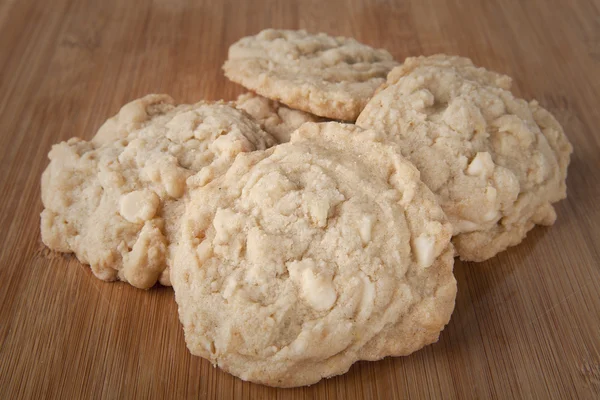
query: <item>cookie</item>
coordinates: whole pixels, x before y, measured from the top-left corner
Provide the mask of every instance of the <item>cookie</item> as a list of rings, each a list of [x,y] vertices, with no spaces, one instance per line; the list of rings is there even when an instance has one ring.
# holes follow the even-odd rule
[[[291,133],[306,122],[323,122],[325,119],[303,111],[292,109],[276,101],[248,92],[239,96],[236,101],[236,107],[245,111],[258,122],[265,131],[273,136],[281,143],[289,142]]]
[[[566,197],[566,175],[572,148],[559,123],[535,101],[529,103],[514,96],[510,91],[511,81],[509,77],[474,66],[470,59],[440,55],[428,57],[408,58],[404,64],[391,71],[386,82],[367,105],[355,123],[359,126],[380,131],[390,140],[398,143],[404,156],[414,163],[421,173],[421,178],[434,193],[453,225],[454,243],[461,260],[485,261],[509,247],[520,243],[534,224],[552,225],[557,217],[552,204]]]
[[[230,47],[228,59],[224,65],[225,75],[231,80],[263,96],[283,103],[292,108],[336,120],[354,121],[378,86],[383,83],[388,72],[397,64],[387,51],[370,47],[350,38],[332,37],[322,33],[310,34],[305,31],[279,30],[267,29],[254,36],[244,37]]]
[[[170,96],[163,94],[150,94],[130,102],[124,105],[117,114],[105,121],[103,125],[99,128],[96,134],[91,140],[94,145],[98,146],[115,141],[117,139],[122,139],[129,135],[132,131],[138,130],[152,122],[156,116],[160,116],[165,114],[172,110],[175,106],[175,102]]]
[[[76,138],[55,145],[49,153],[50,163],[42,176],[42,200],[45,208],[41,215],[42,241],[53,250],[75,253],[80,261],[90,265],[93,272],[100,279],[110,281],[119,279],[139,288],[150,288],[158,280],[165,285],[171,284],[167,268],[170,264],[175,235],[184,206],[181,200],[186,192],[186,178],[201,173],[196,179],[209,179],[216,170],[225,168],[238,153],[267,148],[275,143],[274,139],[242,112],[229,105],[216,103],[174,106],[172,98],[164,95],[150,95],[125,105],[118,114],[105,123],[91,142]]]
[[[180,240],[171,274],[187,345],[190,351],[242,379],[273,386],[287,387],[311,384],[323,378],[345,373],[356,360],[376,360],[388,356],[407,355],[437,340],[454,307],[456,284],[452,271],[454,250],[450,242],[451,227],[434,196],[420,180],[418,171],[402,157],[394,146],[381,143],[379,134],[350,125],[331,122],[322,124],[306,123],[293,133],[290,142],[266,150],[239,155],[227,173],[192,191],[181,226]]]

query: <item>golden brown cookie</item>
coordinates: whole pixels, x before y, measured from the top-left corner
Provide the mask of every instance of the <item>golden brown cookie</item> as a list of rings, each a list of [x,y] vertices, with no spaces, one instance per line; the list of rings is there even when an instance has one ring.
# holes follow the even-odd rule
[[[187,345],[191,352],[204,358],[242,379],[274,386],[286,387],[312,384],[323,378],[345,373],[356,360],[375,360],[388,356],[407,355],[436,340],[449,319],[454,306],[457,285],[452,272],[454,251],[450,242],[451,227],[432,193],[419,179],[419,172],[402,157],[395,146],[381,143],[381,138],[376,132],[363,130],[353,125],[332,123],[306,123],[292,134],[291,141],[268,150],[239,155],[227,173],[192,191],[181,226],[180,240],[171,274]]]
[[[91,143],[77,138],[55,145],[49,153],[50,163],[42,177],[42,198],[45,208],[41,216],[42,241],[51,249],[63,252],[74,252],[80,261],[90,265],[97,278],[109,281],[119,279],[140,288],[150,288],[157,280],[166,285],[170,284],[168,269],[171,261],[172,248],[183,209],[182,198],[186,192],[186,178],[200,171],[206,180],[216,169],[225,168],[238,153],[267,148],[275,143],[274,139],[242,112],[229,105],[217,103],[203,103],[175,106],[171,98],[164,95],[151,95],[125,105],[118,114],[107,122]]]
[[[520,242],[535,224],[552,225],[557,217],[552,204],[566,197],[565,178],[572,148],[559,123],[535,101],[529,103],[516,97],[509,91],[511,82],[509,77],[474,66],[471,61],[465,58],[437,55],[429,57],[408,58],[404,64],[391,71],[386,82],[365,108],[356,122],[359,126],[380,131],[390,140],[399,144],[403,154],[416,165],[421,173],[421,178],[436,195],[454,227],[454,244],[462,260],[483,261]]]
[[[225,74],[228,78],[265,97],[283,103],[292,108],[320,116],[338,120],[354,121],[378,86],[383,83],[388,72],[397,64],[387,51],[370,47],[350,38],[328,36],[324,33],[312,34],[301,31],[267,29],[254,36],[244,37],[230,47],[228,59],[224,65]]]

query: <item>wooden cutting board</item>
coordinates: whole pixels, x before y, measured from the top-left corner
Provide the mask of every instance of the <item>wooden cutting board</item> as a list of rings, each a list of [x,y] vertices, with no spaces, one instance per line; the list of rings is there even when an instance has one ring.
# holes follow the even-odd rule
[[[284,1],[102,0],[0,0],[0,399],[155,398],[367,399],[426,398],[599,398],[600,387],[600,2],[555,0],[446,2],[441,0],[407,1],[357,0]],[[168,93],[181,103],[207,99],[232,99],[243,90],[225,79],[220,69],[232,41],[267,27],[305,29],[355,37],[362,42],[388,49],[399,61],[408,56],[443,52],[471,57],[477,64],[514,76],[515,93],[528,99],[535,98],[558,117],[574,146],[568,180],[568,199],[558,204],[558,221],[553,228],[535,228],[523,243],[482,264],[456,262],[455,269],[459,291],[454,315],[438,342],[408,357],[358,363],[346,374],[303,388],[280,390],[244,382],[221,371],[186,350],[171,287],[141,291],[121,283],[100,282],[72,256],[56,254],[42,246],[38,224],[41,206],[39,182],[51,145],[74,135],[89,139],[102,122],[128,101],[148,93]]]

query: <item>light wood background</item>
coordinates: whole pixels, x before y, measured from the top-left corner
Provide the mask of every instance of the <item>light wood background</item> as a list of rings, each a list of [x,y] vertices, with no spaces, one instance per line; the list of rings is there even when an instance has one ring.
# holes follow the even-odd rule
[[[334,399],[457,398],[600,398],[600,1],[535,0],[473,1],[416,0],[395,2],[378,0],[257,1],[115,0],[0,0],[0,399],[153,398]],[[207,99],[232,99],[243,89],[227,81],[220,70],[231,42],[266,27],[298,28],[351,36],[374,46],[387,48],[399,61],[410,55],[444,52],[471,57],[478,64],[514,76],[515,91],[527,99],[536,98],[557,116],[575,147],[568,176],[568,199],[558,204],[558,223],[552,228],[536,228],[522,244],[483,264],[455,263],[459,292],[453,318],[438,342],[409,357],[357,363],[347,374],[304,388],[280,390],[244,382],[221,371],[187,352],[170,287],[141,291],[121,283],[112,284],[99,281],[73,257],[51,253],[41,244],[39,229],[40,197],[39,180],[52,144],[75,135],[89,139],[102,122],[128,101],[148,93],[168,93],[181,103]]]

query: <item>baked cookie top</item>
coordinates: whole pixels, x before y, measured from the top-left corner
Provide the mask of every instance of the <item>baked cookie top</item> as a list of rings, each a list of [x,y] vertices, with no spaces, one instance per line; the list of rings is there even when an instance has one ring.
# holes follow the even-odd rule
[[[225,74],[228,78],[265,97],[282,102],[290,107],[320,116],[339,120],[354,121],[378,86],[383,83],[388,72],[397,64],[387,51],[370,47],[350,38],[328,36],[324,33],[310,34],[305,31],[281,30],[267,29],[254,36],[244,37],[230,47],[228,59],[224,65]]]
[[[452,224],[455,236],[453,240],[460,257],[465,260],[482,261],[520,242],[535,224],[553,225],[556,216],[552,203],[566,197],[566,173],[572,148],[559,123],[535,101],[529,103],[514,96],[510,91],[511,81],[509,77],[474,66],[470,59],[441,55],[428,57],[409,58],[400,66],[391,71],[386,82],[367,105],[356,122],[360,127],[378,130],[398,144],[404,156],[414,163],[421,173],[421,178],[436,195]]]
[[[454,250],[450,242],[451,227],[432,193],[419,179],[419,172],[399,154],[395,146],[381,143],[379,134],[350,125],[331,122],[322,124],[306,123],[292,134],[291,141],[268,150],[239,155],[226,174],[190,192],[171,275],[188,348],[193,354],[201,356],[242,379],[282,387],[312,384],[323,378],[343,373],[357,360],[375,360],[391,355],[405,355],[437,340],[454,307],[456,284],[452,271]]]
[[[125,105],[118,114],[105,123],[91,143],[77,138],[55,145],[49,153],[50,163],[42,176],[42,199],[45,209],[42,213],[41,226],[42,240],[51,249],[66,252],[74,252],[80,261],[89,264],[97,277],[104,280],[120,279],[140,288],[150,288],[157,280],[166,285],[170,284],[169,273],[164,270],[170,263],[173,240],[184,207],[180,200],[186,192],[186,178],[200,171],[203,179],[209,179],[216,168],[225,168],[238,153],[267,148],[275,143],[274,139],[242,112],[229,105],[218,103],[203,103],[175,106],[172,99],[165,95],[150,95]]]
[[[250,91],[239,96],[236,101],[236,107],[245,111],[258,122],[265,131],[273,136],[281,143],[289,142],[291,133],[306,122],[323,122],[325,119],[303,111],[292,109],[276,101],[255,94]]]

